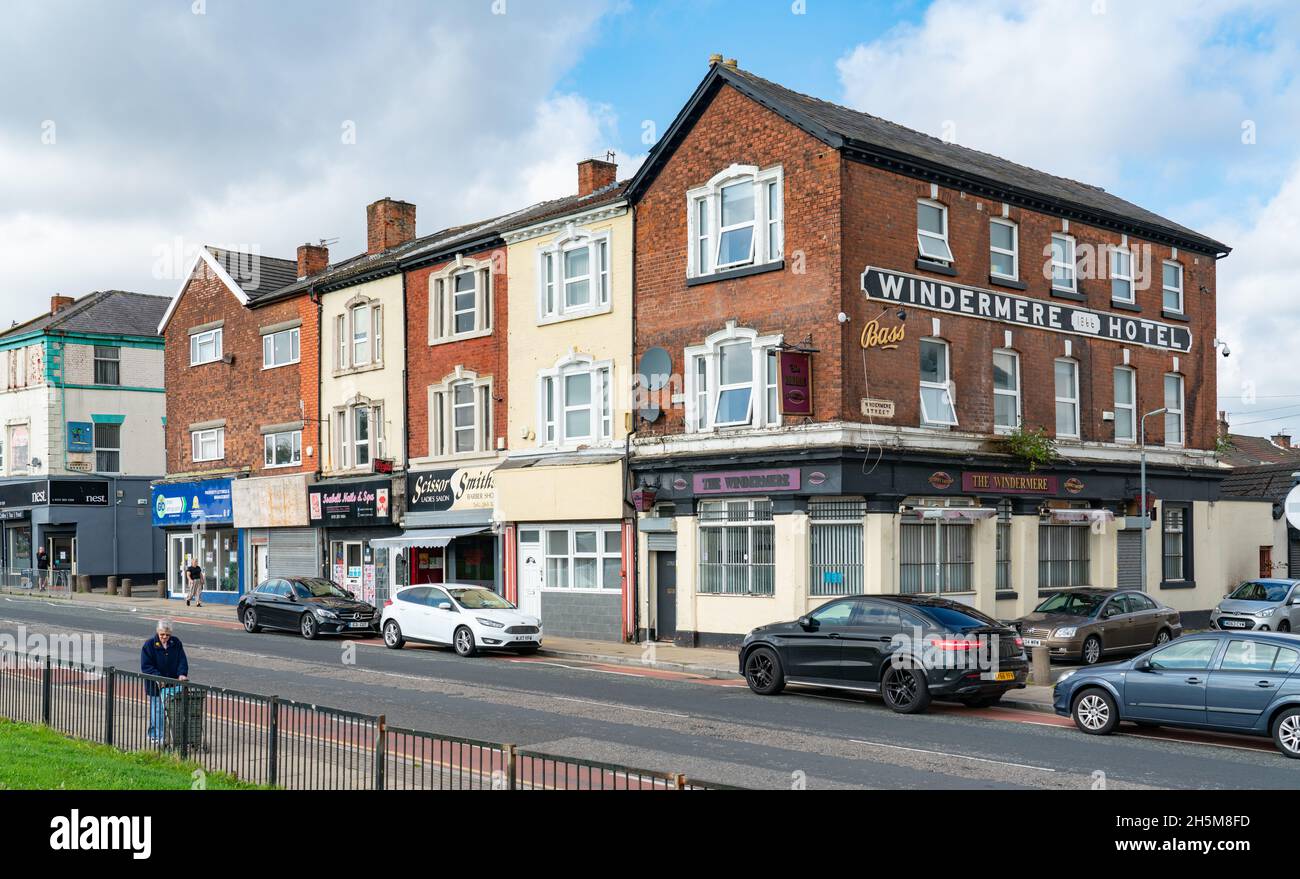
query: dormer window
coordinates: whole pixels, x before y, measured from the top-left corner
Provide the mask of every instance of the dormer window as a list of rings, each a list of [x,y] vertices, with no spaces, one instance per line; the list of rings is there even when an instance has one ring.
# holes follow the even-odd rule
[[[705,185],[687,192],[689,238],[688,277],[701,277],[747,267],[779,262],[783,254],[783,172],[780,166],[761,170],[756,166],[733,165],[717,175]]]

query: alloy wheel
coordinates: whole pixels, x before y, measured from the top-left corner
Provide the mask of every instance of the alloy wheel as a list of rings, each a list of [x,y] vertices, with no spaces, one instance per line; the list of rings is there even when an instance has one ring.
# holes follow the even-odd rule
[[[256,613],[251,607],[245,610],[243,620],[243,624],[246,632],[252,633],[257,629],[256,617]]]
[[[889,674],[885,683],[886,694],[891,704],[900,707],[905,707],[911,704],[917,697],[917,683],[914,675],[903,670],[893,669]]]
[[[747,664],[747,675],[752,686],[759,689],[767,688],[772,682],[774,677],[774,670],[771,656],[764,652],[759,651],[751,655]]]
[[[1091,730],[1099,730],[1105,727],[1110,718],[1110,707],[1100,695],[1088,694],[1081,699],[1076,707],[1075,713],[1081,724]]]
[[[1290,714],[1280,722],[1278,729],[1278,740],[1285,749],[1294,754],[1300,754],[1300,714]]]
[[[304,638],[311,639],[316,635],[316,626],[314,618],[308,613],[303,615],[301,626],[301,633]]]
[[[472,636],[468,629],[462,627],[457,631],[455,636],[456,642],[456,650],[462,655],[468,655],[472,648]]]
[[[1100,642],[1094,638],[1090,638],[1084,645],[1084,659],[1087,664],[1094,664],[1099,661],[1101,652]]]
[[[396,644],[397,638],[396,624],[390,624],[384,628],[384,639],[386,644],[391,647]]]
[[[1156,639],[1155,646],[1162,646],[1166,644],[1170,641],[1170,633],[1166,630],[1161,630],[1158,634]]]

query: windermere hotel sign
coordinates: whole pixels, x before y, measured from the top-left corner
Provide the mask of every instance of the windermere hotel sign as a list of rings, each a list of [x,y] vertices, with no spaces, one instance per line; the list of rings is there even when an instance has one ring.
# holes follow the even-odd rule
[[[1181,352],[1190,352],[1192,337],[1190,330],[1184,327],[1144,319],[949,283],[919,276],[867,266],[861,278],[862,289],[869,299],[1047,330]]]

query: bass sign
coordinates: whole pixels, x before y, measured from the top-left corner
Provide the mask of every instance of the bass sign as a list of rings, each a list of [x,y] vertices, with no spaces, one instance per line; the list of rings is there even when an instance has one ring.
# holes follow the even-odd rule
[[[1179,352],[1190,352],[1193,334],[1186,327],[1056,302],[997,292],[869,266],[863,272],[860,282],[864,293],[870,300],[932,310],[1050,331],[1104,339],[1117,342]]]

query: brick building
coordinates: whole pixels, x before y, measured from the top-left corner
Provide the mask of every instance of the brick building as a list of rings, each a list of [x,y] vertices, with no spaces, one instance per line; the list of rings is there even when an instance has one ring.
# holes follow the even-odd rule
[[[1025,613],[1048,591],[1074,585],[1141,585],[1137,450],[1145,418],[1154,527],[1147,529],[1145,588],[1183,611],[1209,608],[1242,560],[1209,539],[1220,517],[1215,438],[1215,266],[1228,247],[1089,185],[1047,174],[796,93],[714,58],[707,75],[628,187],[635,208],[636,362],[669,363],[673,380],[637,424],[632,467],[642,503],[638,611],[640,632],[689,644],[732,642],[755,625],[798,617],[833,596],[896,592],[945,594],[1004,619]],[[1040,428],[1060,456],[1046,466],[1029,466]]]

